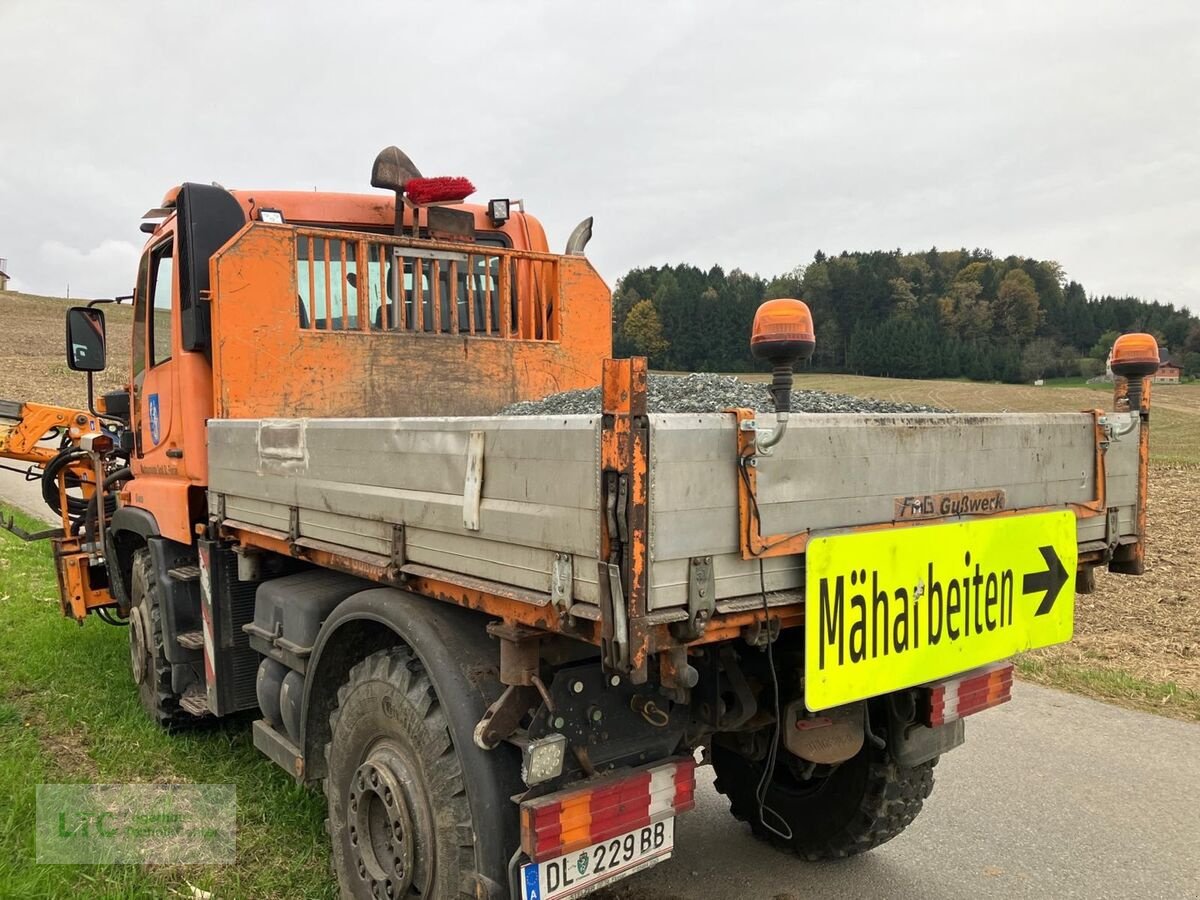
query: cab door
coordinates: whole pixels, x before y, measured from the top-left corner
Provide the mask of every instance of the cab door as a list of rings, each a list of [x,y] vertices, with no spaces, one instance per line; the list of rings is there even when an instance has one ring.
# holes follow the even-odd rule
[[[180,473],[181,452],[174,435],[178,392],[176,375],[178,346],[175,310],[178,304],[176,287],[174,235],[172,231],[145,251],[138,288],[135,294],[133,363],[134,415],[136,471],[156,475],[175,475]]]

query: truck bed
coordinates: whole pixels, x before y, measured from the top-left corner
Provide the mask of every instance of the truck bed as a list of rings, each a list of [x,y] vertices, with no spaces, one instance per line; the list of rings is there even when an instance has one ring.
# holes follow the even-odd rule
[[[601,544],[601,416],[569,416],[339,419],[335,418],[210,420],[210,508],[227,524],[247,526],[383,564],[395,559],[402,539],[402,563],[513,586],[524,603],[549,604],[556,577],[574,614],[595,619],[601,600],[597,565]],[[968,491],[1003,492],[1005,509],[1094,509],[1077,519],[1080,554],[1137,539],[1139,425],[1098,452],[1097,418],[1092,414],[1003,414],[806,414],[793,417],[783,443],[757,461],[757,509],[764,534],[820,533],[897,522],[897,499]],[[729,414],[654,414],[647,417],[649,448],[647,611],[666,621],[688,604],[689,561],[711,556],[717,599],[728,608],[759,591],[759,560],[744,558],[739,541],[738,422]],[[763,558],[766,589],[793,603],[804,586],[803,553]],[[773,415],[758,415],[758,428],[773,426]]]

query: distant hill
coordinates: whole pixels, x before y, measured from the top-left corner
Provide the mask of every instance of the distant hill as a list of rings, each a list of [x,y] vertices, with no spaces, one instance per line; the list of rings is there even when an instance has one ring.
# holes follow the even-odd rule
[[[0,399],[31,401],[79,407],[86,404],[86,374],[69,371],[65,361],[65,314],[70,305],[86,305],[86,300],[47,297],[2,290],[0,294]],[[127,381],[130,363],[130,333],[132,325],[132,310],[129,305],[106,304],[104,308],[108,339],[108,368],[96,377],[97,393],[118,388]]]

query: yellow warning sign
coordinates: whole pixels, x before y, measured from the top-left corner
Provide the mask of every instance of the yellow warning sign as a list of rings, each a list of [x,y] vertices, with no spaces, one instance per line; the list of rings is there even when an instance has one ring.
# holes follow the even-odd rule
[[[1067,641],[1072,637],[1077,548],[1076,518],[1070,510],[821,536],[812,539],[806,547],[806,619],[805,698],[808,709],[819,710],[932,681],[1031,649]]]

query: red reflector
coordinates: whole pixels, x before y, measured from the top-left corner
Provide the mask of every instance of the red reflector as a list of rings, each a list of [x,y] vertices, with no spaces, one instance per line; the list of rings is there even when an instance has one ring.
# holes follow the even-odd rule
[[[568,853],[657,822],[694,807],[695,779],[695,760],[687,757],[632,770],[624,770],[595,779],[585,786],[572,788],[520,804],[522,849],[532,861],[538,862]]]
[[[928,685],[928,714],[926,722],[930,727],[936,727],[962,718],[966,716],[1010,701],[1013,676],[1013,664],[1006,662],[997,663]]]
[[[679,761],[676,765],[676,769],[674,781],[675,787],[674,808],[675,812],[683,812],[693,809],[695,805],[695,770],[696,764],[693,757]]]

